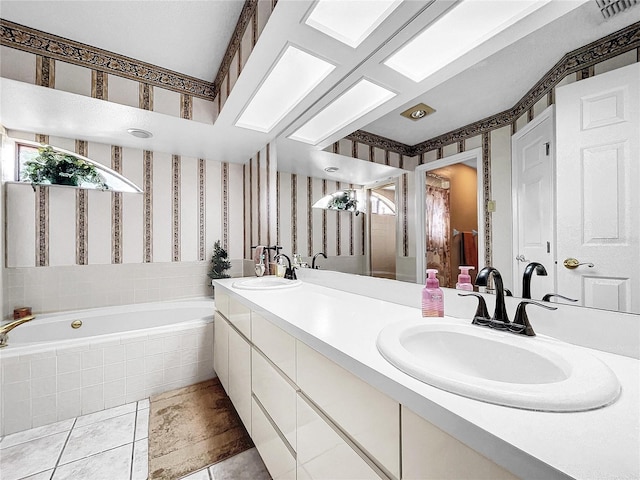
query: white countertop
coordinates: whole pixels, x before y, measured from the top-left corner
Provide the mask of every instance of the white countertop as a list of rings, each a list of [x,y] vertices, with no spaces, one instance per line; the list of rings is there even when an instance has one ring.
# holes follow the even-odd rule
[[[536,479],[568,478],[605,480],[640,479],[640,362],[635,359],[591,349],[585,349],[606,363],[616,374],[622,386],[622,393],[615,403],[603,408],[585,412],[563,413],[537,412],[489,404],[447,392],[421,382],[398,370],[384,359],[377,350],[376,340],[381,328],[397,321],[422,318],[419,309],[375,299],[305,282],[294,289],[262,291],[239,290],[231,287],[235,279],[216,280],[216,288],[224,287],[230,294],[267,319],[448,433],[520,477]],[[436,321],[457,324],[471,322],[446,316]]]

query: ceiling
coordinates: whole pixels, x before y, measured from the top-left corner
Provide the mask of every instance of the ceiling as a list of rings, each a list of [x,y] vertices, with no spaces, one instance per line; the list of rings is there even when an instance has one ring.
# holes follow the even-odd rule
[[[167,1],[161,0],[95,1],[68,1],[49,0],[45,1],[1,0],[0,5],[0,16],[5,19],[69,39],[123,55],[207,81],[213,82],[234,29],[244,2],[233,0],[220,1],[200,0]]]
[[[173,153],[242,163],[268,142],[277,141],[279,170],[354,183],[368,183],[399,174],[400,170],[318,151],[359,128],[409,145],[413,145],[513,106],[563,54],[640,20],[640,6],[604,21],[594,0],[552,0],[537,12],[483,43],[423,81],[415,83],[381,64],[385,59],[455,3],[455,0],[405,1],[355,50],[309,27],[302,21],[313,5],[313,0],[279,0],[224,108],[214,125],[189,121],[62,92],[4,80],[0,121],[9,128],[32,130],[43,127],[52,135],[106,142]],[[212,82],[214,78],[244,1],[46,1],[42,2],[1,0],[0,17]],[[269,132],[261,133],[239,128],[234,123],[285,47],[290,43],[334,63],[337,67]],[[343,127],[315,147],[291,140],[287,137],[363,76],[398,93],[393,99]],[[398,114],[419,101],[436,108],[435,113],[415,123]],[[122,133],[132,125],[156,133],[153,139],[142,141]],[[328,174],[323,171],[328,161],[341,167],[337,174]],[[52,125],[49,115],[56,115],[63,120]]]

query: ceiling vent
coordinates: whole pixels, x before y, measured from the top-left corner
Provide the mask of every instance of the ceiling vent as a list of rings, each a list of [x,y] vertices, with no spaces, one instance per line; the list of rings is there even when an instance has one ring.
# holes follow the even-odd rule
[[[638,0],[595,0],[604,18],[608,19],[621,12],[633,6],[638,4]]]

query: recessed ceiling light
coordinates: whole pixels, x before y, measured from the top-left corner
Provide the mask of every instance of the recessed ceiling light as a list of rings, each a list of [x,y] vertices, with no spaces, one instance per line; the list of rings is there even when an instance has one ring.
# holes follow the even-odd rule
[[[398,7],[402,0],[383,0],[351,1],[319,0],[305,22],[308,25],[355,49]]]
[[[288,137],[292,139],[314,145],[325,139],[345,126],[394,97],[397,94],[366,79],[362,79],[321,111],[296,131]]]
[[[524,0],[495,2],[483,0],[466,0],[459,3],[434,23],[414,38],[383,62],[387,66],[416,82],[421,81],[479,45],[540,8],[551,0]]]
[[[328,173],[333,173],[338,171],[340,169],[337,167],[333,166],[329,166],[324,168],[324,171]]]
[[[126,130],[129,134],[138,138],[144,138],[144,139],[153,137],[152,133],[145,130],[134,128],[130,128]]]
[[[408,109],[401,113],[401,115],[412,120],[418,120],[425,117],[430,114],[435,112],[435,109],[423,103],[420,103]]]
[[[321,59],[292,46],[288,46],[235,123],[236,126],[267,133],[323,80],[336,66]]]

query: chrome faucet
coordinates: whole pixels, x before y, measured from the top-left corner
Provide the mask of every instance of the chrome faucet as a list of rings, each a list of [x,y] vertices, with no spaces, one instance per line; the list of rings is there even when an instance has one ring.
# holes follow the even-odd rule
[[[531,279],[535,270],[536,275],[543,276],[547,276],[547,272],[545,268],[541,263],[535,262],[531,262],[526,266],[523,274],[522,293],[522,297],[525,299],[531,299]]]
[[[488,279],[492,273],[495,284],[496,296],[495,310],[491,320],[507,323],[510,323],[506,309],[504,297],[505,293],[503,282],[500,272],[495,267],[485,267],[479,271],[476,278],[475,285],[485,287],[488,285]]]
[[[15,328],[22,324],[32,320],[36,317],[32,315],[18,319],[0,327],[0,348],[4,347],[8,345],[8,333]]]
[[[284,277],[285,279],[296,280],[297,278],[295,273],[295,269],[292,267],[291,260],[287,255],[280,253],[278,253],[273,259],[277,261],[280,257],[285,257],[288,263],[288,267],[285,268],[285,272]]]
[[[326,259],[327,259],[327,255],[323,252],[320,252],[315,254],[312,260],[312,269],[317,269],[320,267],[316,266],[316,261],[317,257],[321,255],[322,256]]]

